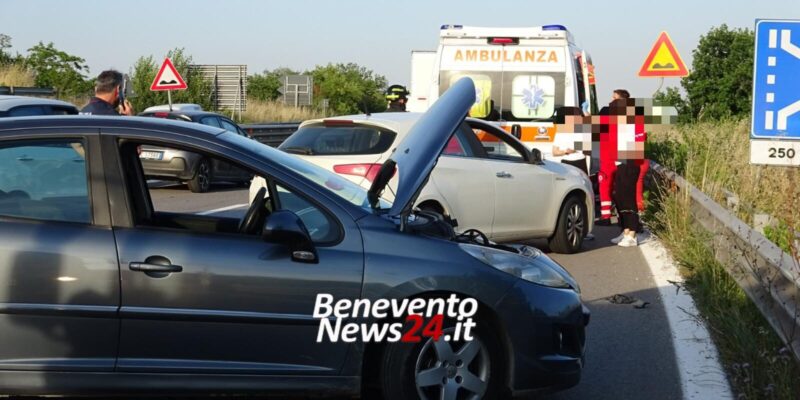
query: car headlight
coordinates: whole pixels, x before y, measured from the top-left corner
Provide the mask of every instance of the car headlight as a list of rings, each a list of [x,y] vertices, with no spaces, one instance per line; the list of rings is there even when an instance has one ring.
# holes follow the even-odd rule
[[[530,282],[549,287],[560,288],[571,288],[579,292],[579,288],[577,284],[567,271],[562,268],[539,250],[529,246],[516,246],[520,253],[516,253],[488,247],[460,242],[459,247],[464,251],[485,264]]]

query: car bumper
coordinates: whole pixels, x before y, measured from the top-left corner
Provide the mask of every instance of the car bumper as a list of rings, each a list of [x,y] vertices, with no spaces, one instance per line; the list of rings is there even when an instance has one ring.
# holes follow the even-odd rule
[[[184,158],[175,157],[169,160],[153,160],[141,159],[141,161],[145,176],[164,179],[179,180],[191,180],[194,176],[194,169],[188,164]]]
[[[544,391],[564,389],[578,384],[584,363],[585,339],[585,328],[590,318],[589,310],[582,304],[579,294],[572,290],[549,288],[520,280],[497,305],[499,317],[506,328],[510,350],[510,376],[509,387],[512,393],[517,397]]]

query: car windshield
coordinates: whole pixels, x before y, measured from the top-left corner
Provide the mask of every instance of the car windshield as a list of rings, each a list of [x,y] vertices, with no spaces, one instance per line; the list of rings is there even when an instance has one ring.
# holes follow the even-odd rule
[[[254,152],[279,164],[303,176],[347,201],[368,211],[372,211],[367,198],[367,191],[360,186],[334,173],[294,156],[275,149],[254,140],[227,132],[219,136],[222,138]],[[379,208],[388,208],[390,204],[382,200]]]

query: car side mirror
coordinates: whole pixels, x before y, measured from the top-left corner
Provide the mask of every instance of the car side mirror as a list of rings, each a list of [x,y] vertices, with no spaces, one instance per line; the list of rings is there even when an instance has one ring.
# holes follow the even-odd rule
[[[532,148],[531,151],[531,163],[539,165],[543,163],[542,159],[542,155],[541,151],[537,148]]]
[[[308,231],[301,219],[293,212],[289,210],[278,210],[269,215],[265,222],[262,237],[267,242],[282,244],[288,246],[291,253],[292,260],[297,262],[308,263],[318,263],[318,254]]]

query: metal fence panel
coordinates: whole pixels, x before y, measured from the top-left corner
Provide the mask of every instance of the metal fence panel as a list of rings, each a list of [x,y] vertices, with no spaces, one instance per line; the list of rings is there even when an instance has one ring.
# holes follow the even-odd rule
[[[234,110],[240,112],[246,111],[247,87],[247,65],[191,65],[190,69],[199,71],[205,80],[211,83],[213,94],[213,99],[215,110]]]

